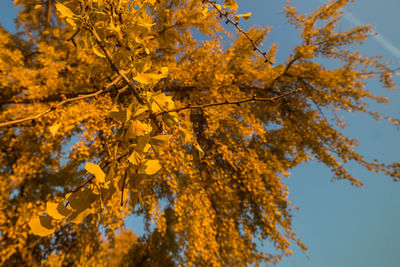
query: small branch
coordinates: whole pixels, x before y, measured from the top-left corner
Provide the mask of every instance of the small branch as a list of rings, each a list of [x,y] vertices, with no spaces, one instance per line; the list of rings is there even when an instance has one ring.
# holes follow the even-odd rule
[[[237,105],[248,102],[268,102],[273,103],[278,100],[285,97],[292,95],[301,91],[302,89],[300,88],[293,91],[273,97],[267,98],[259,98],[254,95],[253,97],[239,100],[235,101],[227,101],[214,103],[210,103],[201,105],[191,105],[189,104],[185,106],[169,110],[162,111],[155,114],[155,116],[157,116],[168,113],[173,112],[177,112],[188,109],[199,109],[216,106],[227,105]]]
[[[76,188],[71,190],[72,193],[79,191],[79,190],[88,184],[92,182],[95,177],[94,175],[90,175],[92,176],[82,184],[80,185]]]
[[[206,2],[213,6],[218,12],[221,17],[225,17],[226,21],[226,23],[229,23],[235,26],[237,30],[245,36],[251,43],[255,51],[257,51],[264,57],[265,61],[272,65],[273,63],[269,57],[268,57],[266,52],[262,51],[257,45],[254,40],[250,37],[248,33],[240,27],[238,22],[235,21],[230,18],[227,12],[225,12],[219,8],[218,7],[215,2],[216,1],[205,0],[205,2]]]
[[[69,99],[69,98],[73,98],[79,96],[83,94],[91,94],[96,92],[98,91],[87,91],[89,92],[84,92],[70,93],[62,94],[62,93],[50,95],[44,97],[34,98],[19,98],[15,99],[11,98],[2,100],[0,100],[0,106],[3,105],[23,105],[30,104],[43,103],[56,102],[61,101],[65,99],[65,97]],[[1,94],[0,97],[1,99]]]
[[[125,172],[122,185],[121,192],[121,201],[120,205],[121,207],[123,206],[124,194],[125,183],[126,183],[127,172],[125,170]]]
[[[2,123],[0,123],[0,127],[16,125],[27,121],[35,121],[40,118],[62,106],[68,103],[80,100],[91,98],[106,92],[122,78],[118,76],[115,80],[108,84],[105,84],[102,89],[90,94],[80,96],[63,100],[57,104],[53,104],[50,108],[45,111],[33,116],[28,117],[20,119]]]
[[[145,101],[143,101],[131,80],[128,79],[125,74],[122,73],[117,65],[112,61],[111,57],[108,52],[105,48],[104,45],[92,26],[87,24],[86,23],[85,28],[85,29],[89,31],[92,36],[94,37],[96,42],[103,52],[112,69],[117,73],[132,90],[135,96],[139,103],[143,105]]]
[[[46,10],[47,12],[46,17],[47,15],[46,22],[46,29],[48,29],[50,27],[51,19],[52,4],[52,0],[47,0],[46,6],[47,4],[47,10]]]

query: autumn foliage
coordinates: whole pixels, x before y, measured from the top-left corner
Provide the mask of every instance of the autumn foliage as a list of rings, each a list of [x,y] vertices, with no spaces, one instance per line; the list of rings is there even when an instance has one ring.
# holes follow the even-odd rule
[[[359,187],[362,183],[350,174],[344,164],[352,160],[372,171],[382,172],[396,180],[400,178],[399,165],[367,161],[354,150],[357,141],[343,135],[340,130],[346,127],[336,111],[368,113],[378,120],[386,119],[397,125],[398,119],[383,117],[367,109],[367,101],[388,102],[386,98],[374,95],[365,89],[365,80],[378,78],[385,89],[395,89],[390,65],[380,62],[378,57],[363,56],[353,47],[366,39],[371,31],[370,25],[339,31],[343,7],[350,1],[335,0],[307,15],[299,13],[289,2],[284,10],[289,22],[300,31],[301,41],[282,65],[275,64],[276,43],[264,51],[260,45],[267,37],[269,29],[254,27],[246,31],[240,26],[240,21],[251,19],[251,13],[241,14],[235,0],[216,2],[205,0],[14,0],[21,9],[17,21],[21,31],[13,35],[0,27],[0,264],[6,266],[245,266],[252,264],[275,263],[291,253],[293,244],[307,250],[292,229],[292,209],[284,179],[294,167],[315,158],[331,169],[334,179],[344,179]],[[144,217],[147,234],[139,237],[124,229],[124,218],[132,213]],[[264,251],[259,242],[271,242],[276,251]],[[321,60],[334,60],[336,68],[326,68]],[[194,29],[206,37],[202,41],[193,37]]]

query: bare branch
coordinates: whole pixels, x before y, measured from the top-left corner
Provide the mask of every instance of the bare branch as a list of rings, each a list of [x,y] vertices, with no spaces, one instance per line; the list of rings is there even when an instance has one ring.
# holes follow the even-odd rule
[[[124,194],[125,185],[127,176],[127,171],[125,171],[125,172],[122,184],[121,193],[121,199],[120,206],[123,206]]]
[[[239,23],[233,20],[229,17],[228,12],[226,12],[218,7],[215,2],[216,1],[204,0],[206,2],[213,6],[217,11],[221,17],[225,17],[226,21],[226,23],[229,23],[235,26],[237,30],[245,36],[251,43],[255,51],[259,52],[264,58],[266,63],[267,62],[270,63],[272,65],[273,63],[269,57],[268,57],[266,52],[262,51],[257,45],[254,40],[250,37],[248,33],[239,26]]]
[[[168,113],[173,112],[177,112],[188,109],[199,109],[216,106],[227,105],[237,105],[248,102],[268,102],[273,103],[278,100],[293,94],[300,92],[303,89],[299,88],[295,90],[284,94],[282,94],[274,97],[266,98],[259,98],[254,95],[253,97],[239,100],[235,101],[227,101],[221,102],[211,103],[200,105],[191,105],[189,104],[185,106],[169,110],[161,111],[155,114],[155,116],[157,116]]]
[[[36,115],[28,117],[2,123],[0,123],[0,127],[8,126],[12,126],[18,124],[28,121],[34,121],[57,109],[58,108],[68,103],[80,100],[91,98],[106,92],[122,78],[119,75],[115,80],[110,83],[104,85],[102,89],[90,94],[83,95],[76,97],[62,100],[62,101],[56,104],[54,104],[48,109]]]

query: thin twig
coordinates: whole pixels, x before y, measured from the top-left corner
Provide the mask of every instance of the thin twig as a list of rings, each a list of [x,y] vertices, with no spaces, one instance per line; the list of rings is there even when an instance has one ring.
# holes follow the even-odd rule
[[[40,118],[62,106],[68,103],[80,100],[91,98],[106,92],[122,78],[119,75],[115,80],[110,83],[104,85],[102,89],[90,94],[83,95],[76,97],[62,100],[62,101],[56,104],[53,104],[50,108],[45,111],[33,116],[28,117],[15,120],[2,123],[0,123],[0,127],[9,126],[19,124],[28,121],[35,121]]]
[[[125,172],[122,184],[121,193],[121,201],[120,205],[123,206],[124,194],[125,182],[126,184],[127,171],[125,171]]]
[[[177,112],[188,109],[199,109],[216,106],[227,105],[239,105],[243,103],[250,102],[269,102],[273,103],[278,100],[280,99],[299,92],[303,89],[300,88],[293,91],[273,97],[267,98],[259,98],[254,95],[253,97],[239,100],[235,101],[227,101],[221,102],[211,103],[200,105],[191,105],[189,104],[185,106],[173,109],[158,112],[154,115],[157,116],[172,112]]]
[[[226,23],[229,23],[235,26],[237,30],[245,36],[251,43],[255,51],[257,51],[264,57],[265,61],[266,62],[270,63],[272,65],[273,63],[269,57],[268,57],[266,52],[262,51],[257,45],[254,40],[250,37],[248,33],[239,26],[239,23],[233,20],[229,17],[228,12],[224,12],[224,10],[220,9],[215,2],[216,1],[205,0],[205,2],[206,2],[213,6],[217,11],[221,17],[225,17],[226,21]]]
[[[103,52],[112,69],[117,73],[132,90],[135,96],[139,103],[143,105],[144,103],[143,99],[140,97],[139,93],[135,87],[131,80],[128,79],[124,73],[122,73],[118,66],[112,61],[111,57],[105,47],[100,38],[97,34],[94,29],[91,25],[85,24],[85,29],[89,31],[92,36],[94,37],[96,42]]]

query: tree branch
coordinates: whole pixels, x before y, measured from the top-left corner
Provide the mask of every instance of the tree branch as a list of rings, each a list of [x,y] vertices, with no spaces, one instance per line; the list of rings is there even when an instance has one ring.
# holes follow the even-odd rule
[[[251,43],[255,51],[257,51],[264,57],[265,61],[272,65],[273,63],[269,57],[268,57],[266,52],[262,51],[257,45],[254,40],[250,37],[248,33],[240,27],[238,22],[234,21],[229,17],[228,12],[226,12],[223,10],[222,10],[217,6],[215,1],[205,0],[203,0],[203,1],[208,3],[214,7],[218,12],[221,17],[225,17],[226,21],[226,23],[229,23],[235,26],[237,30],[245,36]]]
[[[122,184],[121,193],[121,199],[120,204],[121,208],[123,206],[124,196],[124,192],[125,186],[127,175],[127,171],[125,171],[125,172]]]
[[[112,61],[111,57],[108,52],[105,48],[104,45],[92,26],[86,23],[85,28],[85,29],[89,31],[92,36],[94,37],[96,42],[99,46],[103,52],[112,69],[117,73],[132,90],[135,96],[139,103],[143,105],[145,101],[143,101],[131,80],[128,79],[125,74],[121,72],[118,66]]]
[[[55,110],[59,107],[71,102],[91,98],[101,94],[105,92],[109,91],[109,89],[119,81],[120,81],[121,77],[119,75],[115,80],[108,84],[104,84],[103,88],[102,89],[90,94],[83,95],[72,98],[62,100],[62,101],[57,104],[53,104],[50,108],[36,115],[11,121],[0,123],[0,127],[11,126],[22,123],[28,121],[35,121],[38,119]]]
[[[221,102],[211,103],[200,105],[193,105],[189,104],[185,106],[169,110],[161,111],[157,113],[155,113],[155,116],[157,116],[168,113],[173,112],[177,112],[188,109],[199,109],[216,106],[227,105],[237,105],[248,102],[269,102],[273,103],[278,100],[280,99],[299,92],[303,89],[299,88],[295,90],[284,94],[282,94],[274,97],[266,98],[259,98],[254,95],[253,97],[239,100],[235,101],[227,101]]]

